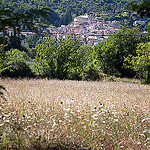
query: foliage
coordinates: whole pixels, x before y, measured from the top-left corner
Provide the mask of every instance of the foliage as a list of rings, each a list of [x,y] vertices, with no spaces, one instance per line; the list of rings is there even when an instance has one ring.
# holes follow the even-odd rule
[[[80,46],[78,50],[77,51],[76,61],[77,63],[77,69],[79,76],[80,74],[81,79],[91,80],[95,80],[100,79],[100,76],[99,75],[101,70],[99,66],[97,64],[97,56],[96,52],[91,45],[86,44],[81,46]]]
[[[35,62],[35,63],[32,68],[36,75],[43,77],[55,78],[62,79],[78,79],[76,80],[83,79],[88,79],[95,80],[99,78],[99,70],[100,70],[96,63],[96,54],[93,49],[92,46],[88,45],[82,45],[84,41],[84,39],[81,40],[80,37],[75,37],[69,36],[65,38],[59,37],[58,39],[54,39],[53,36],[47,36],[43,38],[43,43],[38,45],[36,53]]]
[[[132,2],[130,4],[130,8],[128,8],[132,11],[137,11],[137,14],[141,16],[143,18],[144,17],[148,18],[146,17],[150,17],[150,1],[145,1],[141,4],[136,4]],[[148,26],[147,31],[148,31],[148,35],[150,35],[150,22],[148,22]]]
[[[143,0],[145,1],[141,4],[136,4],[132,2],[130,2],[130,8],[128,8],[132,11],[137,11],[137,14],[141,16],[142,17],[146,16],[150,17],[150,1],[147,1]]]
[[[6,65],[7,67],[6,63],[7,65],[7,58],[5,52],[3,51],[3,47],[5,46],[1,45],[0,46],[0,75],[1,77],[1,72],[6,69]]]
[[[27,39],[27,43],[28,43],[30,48],[34,48],[37,44],[36,44],[39,39],[41,35],[42,34],[37,34],[37,33],[33,35],[28,38]]]
[[[124,27],[119,31],[109,36],[108,39],[99,44],[94,46],[87,45],[85,40],[79,37],[75,37],[69,36],[65,38],[61,37],[55,38],[48,32],[42,33],[39,43],[35,48],[30,51],[29,56],[24,52],[15,49],[4,53],[6,58],[3,62],[1,66],[1,76],[20,77],[34,77],[32,76],[41,77],[55,78],[59,79],[94,80],[105,78],[110,75],[111,76],[130,77],[134,77],[137,71],[132,67],[124,67],[127,66],[131,63],[125,60],[129,55],[136,57],[137,55],[136,51],[137,45],[141,42],[145,41],[146,37],[141,34],[137,28],[128,29]],[[32,59],[28,57],[31,55]],[[35,59],[33,59],[35,55]]]
[[[41,20],[43,18],[46,20],[50,20],[51,16],[50,12],[52,12],[52,10],[48,8],[34,9],[26,11],[22,13],[15,12],[8,9],[6,9],[0,8],[0,32],[2,32],[2,37],[0,43],[4,45],[8,43],[9,44],[7,48],[11,49],[12,48],[16,48],[21,50],[25,50],[21,45],[21,39],[20,35],[21,29],[21,27],[23,24],[27,31],[31,31],[38,32],[41,27],[42,27]]]
[[[39,9],[43,7],[47,7],[52,9],[56,12],[54,13],[52,13],[54,23],[56,26],[60,26],[62,24],[66,24],[70,23],[75,16],[83,15],[83,14],[87,13],[91,15],[94,15],[104,17],[105,17],[107,21],[110,17],[113,20],[119,19],[124,26],[124,19],[127,19],[129,22],[130,16],[130,12],[126,17],[122,16],[123,11],[124,12],[129,12],[129,2],[133,1],[134,2],[139,3],[144,1],[142,0],[114,0],[116,1],[108,0],[84,0],[86,1],[80,0],[58,0],[60,1],[52,0],[27,0],[29,1],[23,0],[2,0],[3,6],[3,8],[8,8],[13,11],[18,12],[23,12],[27,10],[34,9]],[[114,16],[116,16],[121,16],[118,18]]]
[[[6,52],[6,56],[7,60],[6,67],[4,68],[2,68],[1,75],[5,77],[17,77],[15,78],[22,77],[28,77],[32,76],[32,74],[31,69],[30,69],[28,64],[27,64],[30,60],[30,59],[25,52],[22,52],[16,49],[11,49],[10,51]]]
[[[33,9],[26,11],[23,13],[14,12],[8,9],[0,9],[0,31],[2,31],[4,35],[5,33],[6,35],[6,32],[8,37],[9,35],[6,31],[8,27],[13,29],[13,33],[15,36],[20,33],[22,23],[23,24],[28,28],[28,29],[33,31],[33,30],[37,31],[37,29],[35,27],[36,23],[38,23],[40,22],[39,18],[44,18],[45,20],[47,16],[48,17],[50,18],[50,12],[52,12],[52,10],[48,8],[43,8],[41,9]]]
[[[67,37],[67,39],[65,39],[61,37],[57,41],[51,37],[49,36],[48,36],[44,38],[44,42],[38,46],[36,58],[36,63],[40,65],[38,66],[36,64],[36,66],[38,69],[39,75],[43,77],[46,76],[53,78],[59,78],[61,79],[68,78],[68,75],[71,69],[72,68],[76,65],[75,58],[76,52],[79,47],[81,44],[77,38],[75,42],[75,39],[72,37]],[[41,68],[42,68],[42,70],[40,69]],[[39,67],[40,66],[40,68]]]
[[[109,36],[108,39],[99,44],[95,46],[95,48],[98,54],[99,64],[104,72],[105,73],[111,75],[119,75],[123,77],[124,76],[134,76],[134,74],[132,70],[127,69],[123,67],[124,59],[124,57],[126,57],[130,54],[132,54],[134,57],[136,54],[136,48],[138,44],[138,43],[143,42],[145,41],[146,37],[145,37],[141,34],[137,28],[128,29],[124,27],[121,30]]]
[[[146,83],[150,83],[150,46],[147,42],[146,44],[142,43],[137,47],[136,54],[136,56],[130,55],[126,58],[126,62],[127,60],[130,65],[129,66],[125,66],[128,67],[132,68],[137,72],[137,76],[140,78],[144,78],[144,79]]]
[[[0,45],[0,77],[1,75],[1,71],[4,67],[5,69],[6,58],[5,53],[3,51],[3,45]],[[3,95],[3,91],[1,90],[6,90],[5,87],[4,88],[1,84],[0,87],[0,97],[3,98],[4,98]]]

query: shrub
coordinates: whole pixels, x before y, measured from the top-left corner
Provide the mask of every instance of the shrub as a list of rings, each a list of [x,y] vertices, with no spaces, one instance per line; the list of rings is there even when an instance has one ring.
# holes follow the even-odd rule
[[[22,52],[16,49],[11,49],[10,51],[6,52],[7,63],[6,66],[1,73],[2,76],[5,77],[16,77],[14,78],[21,77],[29,77],[33,76],[33,74],[28,64],[28,61],[30,61],[30,59],[25,52]]]

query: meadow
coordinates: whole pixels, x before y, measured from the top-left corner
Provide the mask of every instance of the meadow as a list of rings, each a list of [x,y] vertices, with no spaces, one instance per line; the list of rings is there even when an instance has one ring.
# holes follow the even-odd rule
[[[27,150],[58,149],[70,150],[75,149],[113,150],[150,150],[150,85],[145,85],[137,83],[130,83],[118,81],[119,82],[85,81],[53,80],[43,79],[0,79],[0,85],[3,85],[7,89],[3,92],[5,97],[0,99],[0,149],[23,149]]]

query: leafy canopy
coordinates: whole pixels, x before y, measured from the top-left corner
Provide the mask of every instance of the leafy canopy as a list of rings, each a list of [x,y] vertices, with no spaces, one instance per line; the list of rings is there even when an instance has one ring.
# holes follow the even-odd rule
[[[141,42],[144,42],[146,38],[140,32],[138,28],[134,28],[130,29],[123,27],[121,30],[109,36],[107,40],[105,40],[101,43],[95,46],[96,52],[97,50],[99,62],[102,67],[102,70],[104,70],[104,73],[111,75],[132,76],[132,73],[134,72],[129,72],[132,70],[127,70],[127,69],[123,67],[124,59],[124,57],[126,57],[130,54],[135,55],[137,45]]]
[[[136,56],[130,55],[126,58],[125,57],[125,61],[127,61],[129,65],[125,67],[131,68],[135,71],[137,72],[137,76],[140,78],[144,78],[144,79],[146,83],[150,83],[150,45],[147,43],[143,44],[145,43],[140,43],[137,48],[136,52]]]
[[[25,13],[20,13],[14,12],[8,9],[0,9],[0,31],[3,32],[3,36],[7,35],[8,36],[9,36],[8,32],[6,32],[8,28],[13,29],[14,35],[18,35],[20,33],[21,29],[21,25],[25,25],[29,31],[38,31],[35,24],[40,23],[40,18],[44,18],[47,19],[51,18],[50,16],[52,15],[49,13],[53,11],[49,8],[42,8],[40,9],[33,9],[23,12]]]

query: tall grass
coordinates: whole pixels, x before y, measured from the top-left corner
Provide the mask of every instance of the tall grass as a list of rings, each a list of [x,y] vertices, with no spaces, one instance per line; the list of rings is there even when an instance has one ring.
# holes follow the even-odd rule
[[[27,150],[34,149],[94,149],[105,150],[124,149],[146,150],[150,149],[150,92],[150,85],[144,85],[119,82],[107,82],[75,81],[67,81],[40,79],[34,79],[30,80],[26,79],[19,80],[7,79],[0,79],[0,85],[3,85],[7,91],[3,93],[6,100],[1,98],[0,103],[0,149],[23,149]]]

